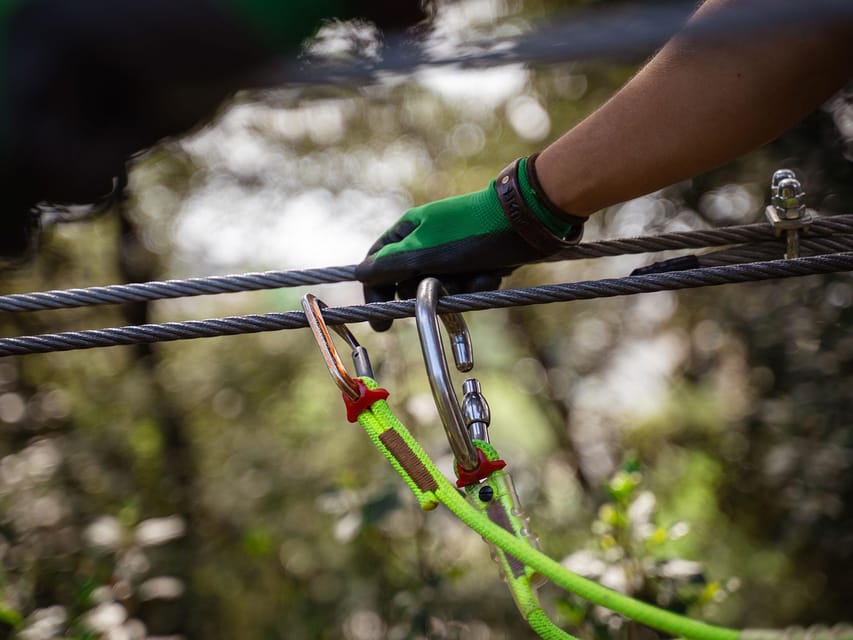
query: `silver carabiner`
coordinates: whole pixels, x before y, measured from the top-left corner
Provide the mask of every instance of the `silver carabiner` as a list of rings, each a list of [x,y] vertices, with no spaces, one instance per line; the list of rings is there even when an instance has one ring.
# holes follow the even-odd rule
[[[353,400],[357,400],[360,396],[358,387],[347,371],[338,353],[321,312],[327,305],[311,293],[303,295],[301,304],[310,327],[332,377],[343,393]],[[345,325],[334,325],[330,328],[344,339],[352,350],[352,357],[358,376],[374,377],[367,350],[359,344],[353,335]]]
[[[466,422],[451,381],[438,324],[437,306],[442,287],[440,281],[434,278],[425,278],[420,284],[417,291],[416,308],[416,320],[421,346],[432,393],[451,448],[460,467],[468,472],[477,469],[480,463],[479,455],[466,426]],[[442,314],[441,318],[451,339],[454,360],[458,371],[469,372],[473,366],[473,350],[466,324],[460,313]]]

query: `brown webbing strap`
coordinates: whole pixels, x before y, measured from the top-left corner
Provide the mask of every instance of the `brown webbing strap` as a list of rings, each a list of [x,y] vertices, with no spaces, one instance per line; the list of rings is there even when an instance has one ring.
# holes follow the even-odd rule
[[[409,446],[395,430],[388,430],[379,435],[380,440],[411,478],[419,489],[424,492],[430,492],[438,489],[438,485],[427,469],[414,453]]]

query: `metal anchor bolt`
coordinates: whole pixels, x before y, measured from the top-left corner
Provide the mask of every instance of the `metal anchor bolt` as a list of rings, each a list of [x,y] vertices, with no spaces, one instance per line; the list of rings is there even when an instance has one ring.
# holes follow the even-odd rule
[[[774,229],[774,233],[778,236],[784,231],[786,235],[786,252],[785,257],[789,259],[799,257],[799,242],[800,232],[808,227],[813,221],[814,217],[805,205],[805,193],[793,170],[781,169],[774,173],[771,182],[771,204],[766,207],[765,214]]]

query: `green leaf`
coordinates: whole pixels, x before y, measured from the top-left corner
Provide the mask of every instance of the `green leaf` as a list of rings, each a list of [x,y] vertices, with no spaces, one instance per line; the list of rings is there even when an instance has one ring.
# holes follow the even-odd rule
[[[6,608],[0,604],[0,623],[10,626],[17,629],[23,624],[23,618],[20,613],[14,610]]]

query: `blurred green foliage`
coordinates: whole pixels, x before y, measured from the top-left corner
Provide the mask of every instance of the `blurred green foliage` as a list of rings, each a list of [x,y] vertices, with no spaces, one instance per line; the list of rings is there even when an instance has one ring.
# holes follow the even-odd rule
[[[0,360],[0,634],[23,638],[139,638],[180,635],[191,639],[531,638],[489,560],[486,545],[442,510],[424,515],[358,429],[349,425],[311,337],[306,332],[284,332],[154,345],[41,355]],[[853,499],[851,406],[853,283],[844,275],[479,313],[469,317],[480,377],[493,411],[492,439],[504,454],[545,550],[606,583],[671,608],[729,625],[774,626],[843,621],[853,598]],[[236,124],[227,118],[199,135],[222,141],[224,153],[242,158],[235,141],[262,143],[269,155],[235,169],[172,142],[138,161],[131,179],[134,197],[127,209],[88,223],[54,229],[33,261],[2,274],[5,293],[206,274],[217,269],[280,268],[250,243],[235,263],[208,253],[210,239],[227,236],[228,213],[192,209],[193,198],[215,185],[226,210],[254,194],[287,190],[289,200],[324,189],[354,208],[329,212],[314,248],[339,239],[338,223],[376,228],[375,214],[354,204],[391,192],[400,206],[482,187],[509,159],[534,151],[596,107],[632,73],[634,66],[587,62],[516,71],[513,93],[493,101],[454,96],[419,77],[361,90],[325,87],[241,98],[232,113],[250,114]],[[711,174],[595,216],[588,239],[758,221],[769,175],[784,164],[800,171],[813,205],[827,212],[853,212],[851,169],[832,119],[842,104],[813,116],[779,141]],[[299,289],[143,305],[7,315],[0,320],[5,335],[298,308]],[[449,451],[431,404],[412,322],[400,321],[388,335],[354,327],[391,394],[392,407],[448,471]],[[650,634],[547,588],[544,599],[566,627],[586,637],[613,638]],[[514,287],[625,274],[648,256],[524,268],[507,281]],[[459,28],[487,34],[551,15],[558,3],[475,3]],[[281,210],[248,220],[260,246]],[[326,286],[318,292],[332,304],[355,302],[358,294]],[[532,130],[513,118],[521,107],[544,122]],[[404,164],[415,169],[375,183],[367,180]],[[283,235],[281,261],[302,248]],[[484,81],[473,71],[462,83]]]

